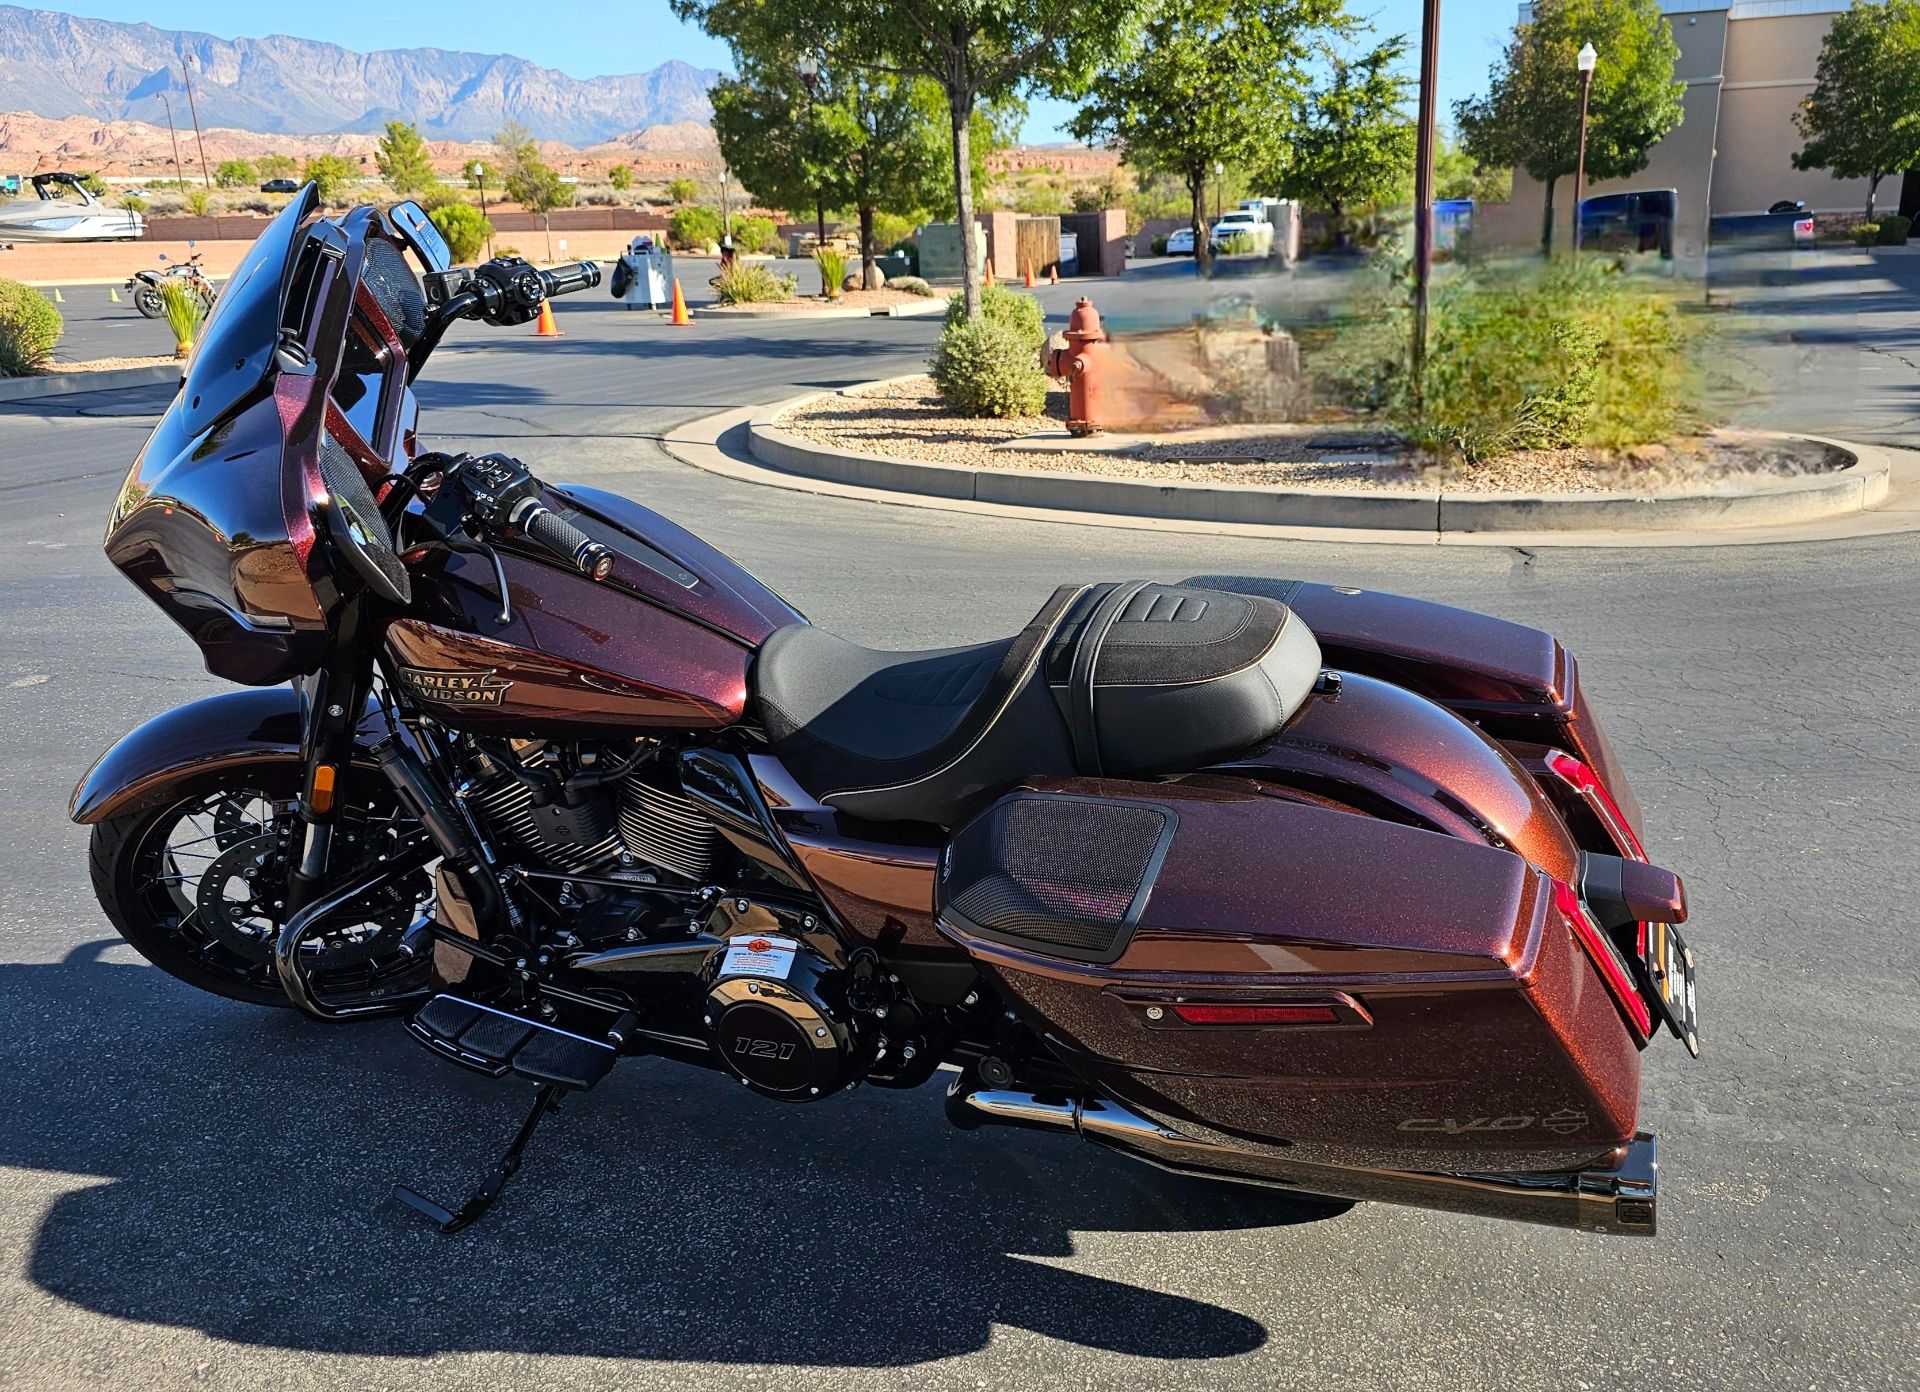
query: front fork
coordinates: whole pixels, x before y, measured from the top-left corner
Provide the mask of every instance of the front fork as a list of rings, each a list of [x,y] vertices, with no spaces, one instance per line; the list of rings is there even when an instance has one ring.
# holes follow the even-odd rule
[[[303,694],[302,758],[305,770],[298,812],[302,828],[301,851],[290,875],[287,902],[291,918],[314,900],[326,878],[345,772],[352,766],[359,726],[370,694],[373,667],[367,601],[357,598],[348,602],[336,639],[321,670],[305,683]]]

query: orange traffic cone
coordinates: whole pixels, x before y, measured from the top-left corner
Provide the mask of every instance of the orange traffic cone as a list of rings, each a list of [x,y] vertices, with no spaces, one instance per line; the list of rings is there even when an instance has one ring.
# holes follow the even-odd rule
[[[673,282],[671,319],[670,323],[675,326],[691,326],[691,319],[684,298],[680,282],[676,276]]]
[[[992,263],[989,259],[985,264],[984,286],[988,287],[993,287],[995,283]]]
[[[1049,284],[1058,284],[1060,279],[1058,263],[1057,262],[1050,265],[1049,270]]]
[[[548,338],[564,336],[556,326],[550,300],[542,300],[536,326],[535,338]]]
[[[1024,274],[1024,284],[1026,288],[1034,288],[1035,282],[1033,264],[1030,256],[1026,262]]]

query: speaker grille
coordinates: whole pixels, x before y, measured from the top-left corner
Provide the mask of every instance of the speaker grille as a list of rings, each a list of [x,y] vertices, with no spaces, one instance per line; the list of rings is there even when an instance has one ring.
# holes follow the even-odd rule
[[[1143,905],[1176,820],[1170,810],[1153,804],[1044,794],[1015,794],[997,803],[953,837],[945,863],[941,896],[946,912],[988,936],[1082,960],[1111,960],[1120,954]]]

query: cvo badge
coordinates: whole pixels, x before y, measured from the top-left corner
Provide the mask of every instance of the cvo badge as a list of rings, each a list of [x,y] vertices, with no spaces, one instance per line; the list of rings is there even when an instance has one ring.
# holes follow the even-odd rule
[[[505,692],[514,684],[509,680],[496,678],[491,671],[457,671],[431,670],[402,667],[400,672],[408,684],[421,699],[440,703],[473,706],[502,706]]]

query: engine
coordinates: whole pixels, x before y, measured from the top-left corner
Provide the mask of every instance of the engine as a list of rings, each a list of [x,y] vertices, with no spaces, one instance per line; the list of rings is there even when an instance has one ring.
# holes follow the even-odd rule
[[[755,1091],[780,1100],[807,1101],[832,1093],[864,1069],[847,997],[847,974],[799,939],[756,932],[729,937],[706,1003],[705,1021],[711,1044],[729,1070]]]

